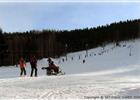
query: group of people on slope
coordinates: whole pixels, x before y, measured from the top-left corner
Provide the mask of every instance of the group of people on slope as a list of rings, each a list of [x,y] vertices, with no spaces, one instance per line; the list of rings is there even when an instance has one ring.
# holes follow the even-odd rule
[[[30,58],[31,72],[30,76],[32,77],[35,70],[35,77],[37,77],[37,60],[35,56],[31,56]],[[56,74],[57,72],[58,74],[59,70],[58,66],[55,65],[51,58],[47,58],[49,59],[46,61],[48,61],[48,65],[49,65],[47,68],[48,72],[52,73],[50,72],[54,71]],[[20,71],[21,69],[20,76],[24,75],[23,74],[23,72],[26,77],[26,68],[25,70],[26,63],[24,59],[23,58],[22,56],[19,61]]]
[[[32,77],[33,75],[34,69],[35,71],[35,77],[37,77],[37,60],[35,56],[31,56],[30,58],[31,72],[30,76]],[[20,76],[24,75],[23,74],[23,72],[25,76],[26,74],[26,68],[25,70],[26,63],[24,59],[23,58],[22,56],[19,61],[20,71],[21,69]]]

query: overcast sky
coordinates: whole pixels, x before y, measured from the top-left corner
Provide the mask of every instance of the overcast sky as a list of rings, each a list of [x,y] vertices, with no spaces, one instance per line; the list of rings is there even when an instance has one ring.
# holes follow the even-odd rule
[[[38,30],[47,29],[51,29],[62,30],[67,29],[69,30],[77,28],[95,27],[101,25],[109,24],[113,22],[123,21],[129,19],[139,19],[140,17],[140,3],[138,2],[130,2],[121,3],[111,2],[87,2],[83,3],[77,2],[50,2],[36,2],[38,3],[32,2],[20,2],[22,3],[16,2],[11,2],[5,3],[7,2],[1,2],[0,5],[0,27],[4,30],[2,31],[10,32],[21,31],[25,31],[34,29]]]

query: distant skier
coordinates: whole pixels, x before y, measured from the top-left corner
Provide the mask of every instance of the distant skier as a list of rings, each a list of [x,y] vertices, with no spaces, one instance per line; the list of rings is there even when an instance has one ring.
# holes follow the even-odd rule
[[[35,69],[35,77],[37,77],[37,60],[35,56],[31,56],[30,58],[31,70],[31,76],[30,74],[31,78]]]
[[[64,58],[62,60],[64,63]]]
[[[81,57],[80,56],[79,54],[79,61]]]
[[[21,71],[20,75],[21,77],[24,71],[24,75],[26,75],[26,71],[25,68],[26,64],[24,59],[23,58],[22,56],[19,61],[19,64]]]
[[[73,57],[71,57],[71,60],[73,60]]]
[[[83,65],[85,63],[85,59],[83,59]]]

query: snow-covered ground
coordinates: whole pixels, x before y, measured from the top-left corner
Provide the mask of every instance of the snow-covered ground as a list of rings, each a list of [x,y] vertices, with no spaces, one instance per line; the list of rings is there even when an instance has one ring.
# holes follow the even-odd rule
[[[41,70],[41,67],[47,66],[47,59],[43,59],[38,61],[38,77],[30,77],[30,65],[28,62],[26,68],[28,76],[24,77],[19,77],[20,72],[19,68],[14,66],[6,67],[0,67],[0,99],[95,99],[95,98],[99,99],[103,98],[110,99],[140,99],[140,40],[120,42],[121,46],[117,48],[114,44],[110,44],[104,47],[106,48],[99,47],[94,49],[88,50],[88,56],[85,57],[86,51],[77,52],[75,53],[71,53],[67,55],[67,62],[66,57],[62,57],[58,59],[53,59],[56,64],[60,66],[62,70],[66,73],[66,75],[56,76],[46,76],[44,70]],[[131,55],[129,54],[131,49]],[[85,63],[82,61],[85,60]],[[63,60],[61,60],[64,59],[64,63]]]

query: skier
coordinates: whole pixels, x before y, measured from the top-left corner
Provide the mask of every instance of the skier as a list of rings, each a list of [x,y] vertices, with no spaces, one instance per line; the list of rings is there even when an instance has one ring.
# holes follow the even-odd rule
[[[26,75],[26,72],[25,68],[26,64],[22,56],[19,61],[19,64],[21,71],[20,75],[21,77],[24,71],[24,75]]]
[[[85,63],[85,59],[83,59],[83,65]]]
[[[37,77],[37,60],[35,56],[31,56],[30,58],[31,70],[31,76],[30,74],[31,78],[35,69],[35,77]]]

